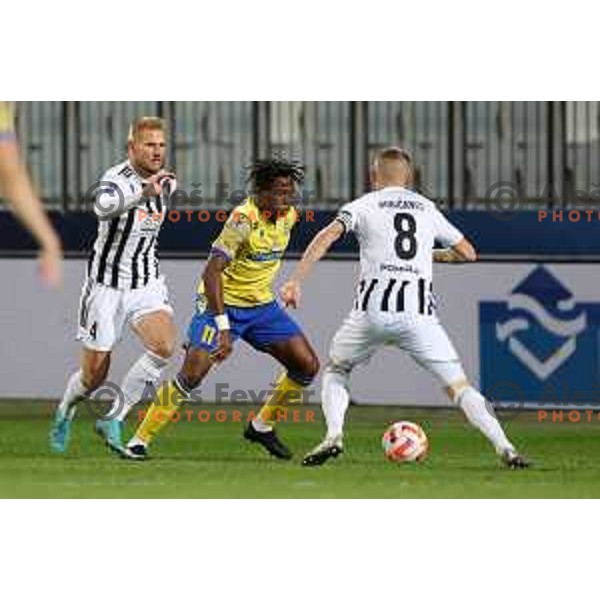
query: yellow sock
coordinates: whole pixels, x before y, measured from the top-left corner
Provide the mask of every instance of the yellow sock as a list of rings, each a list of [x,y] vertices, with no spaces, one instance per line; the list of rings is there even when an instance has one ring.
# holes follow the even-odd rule
[[[166,385],[161,385],[157,393],[156,399],[150,406],[143,421],[139,426],[134,436],[141,440],[148,445],[154,438],[166,425],[170,420],[172,415],[177,412],[182,401],[185,397],[172,380]]]
[[[257,418],[261,420],[266,424],[273,427],[277,420],[278,415],[282,412],[289,403],[302,403],[302,396],[303,386],[289,378],[284,372],[277,381],[276,387],[271,395],[258,414]]]

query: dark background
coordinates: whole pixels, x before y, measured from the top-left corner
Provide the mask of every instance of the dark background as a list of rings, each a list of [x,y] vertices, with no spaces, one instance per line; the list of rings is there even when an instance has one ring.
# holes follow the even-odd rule
[[[250,102],[19,102],[16,127],[31,173],[62,236],[68,256],[84,256],[94,239],[96,222],[85,201],[86,192],[106,169],[126,157],[126,140],[130,120],[145,114],[165,117],[170,125],[170,164],[177,172],[180,190],[201,192],[201,201],[191,205],[179,204],[178,209],[231,209],[230,193],[245,189],[245,166],[258,157],[281,154],[307,163],[306,207],[315,210],[315,223],[300,221],[290,247],[292,256],[304,248],[316,230],[331,219],[340,205],[368,190],[368,163],[373,152],[388,145],[402,145],[412,152],[417,166],[417,189],[432,198],[475,243],[485,260],[521,259],[596,260],[600,255],[597,215],[588,224],[586,214],[579,223],[571,223],[565,211],[561,221],[538,221],[538,209],[595,209],[600,195],[600,110],[598,102]],[[183,218],[176,224],[166,223],[160,238],[162,256],[204,257],[221,224],[214,218],[203,224],[194,217],[189,224]],[[30,256],[35,247],[26,232],[15,226],[12,216],[2,211],[0,215],[0,253],[4,256]],[[352,256],[356,247],[349,239],[335,248],[338,257]]]

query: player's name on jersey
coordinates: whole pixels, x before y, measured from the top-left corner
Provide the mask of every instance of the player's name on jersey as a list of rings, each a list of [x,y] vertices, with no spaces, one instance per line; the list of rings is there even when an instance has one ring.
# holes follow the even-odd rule
[[[414,210],[425,211],[425,204],[419,200],[407,199],[399,199],[397,200],[386,200],[379,202],[379,208],[392,209]]]

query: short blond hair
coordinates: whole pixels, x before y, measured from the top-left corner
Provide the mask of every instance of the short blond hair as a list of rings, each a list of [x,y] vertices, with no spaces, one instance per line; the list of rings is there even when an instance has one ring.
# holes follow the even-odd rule
[[[412,158],[409,152],[403,148],[393,146],[395,147],[388,147],[378,151],[375,157],[375,162],[380,163],[388,161],[396,161],[404,163],[408,167],[412,168],[413,164]]]
[[[411,154],[403,148],[394,146],[385,148],[378,151],[374,157],[373,166],[386,177],[396,173],[399,171],[403,173],[408,184],[413,185],[415,178],[415,172],[413,160]]]
[[[162,131],[166,136],[167,130],[167,125],[165,119],[157,117],[141,117],[131,123],[128,135],[128,141],[131,142],[135,141],[139,136],[142,131]]]

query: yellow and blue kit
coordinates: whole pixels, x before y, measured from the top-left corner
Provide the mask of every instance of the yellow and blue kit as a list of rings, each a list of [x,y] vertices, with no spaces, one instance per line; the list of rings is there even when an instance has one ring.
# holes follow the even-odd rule
[[[232,339],[241,338],[257,350],[266,352],[270,344],[288,339],[301,333],[299,326],[280,305],[275,298],[273,283],[281,264],[281,260],[289,243],[291,231],[297,220],[297,211],[292,207],[274,220],[267,219],[252,197],[248,197],[244,203],[233,210],[219,236],[212,245],[211,255],[221,256],[228,262],[222,274],[225,309],[230,322]],[[217,348],[217,328],[212,311],[208,309],[202,279],[197,290],[195,312],[188,330],[189,343],[194,347],[212,352]]]
[[[14,126],[14,114],[12,102],[0,101],[0,141],[8,139],[14,139],[15,135]]]

